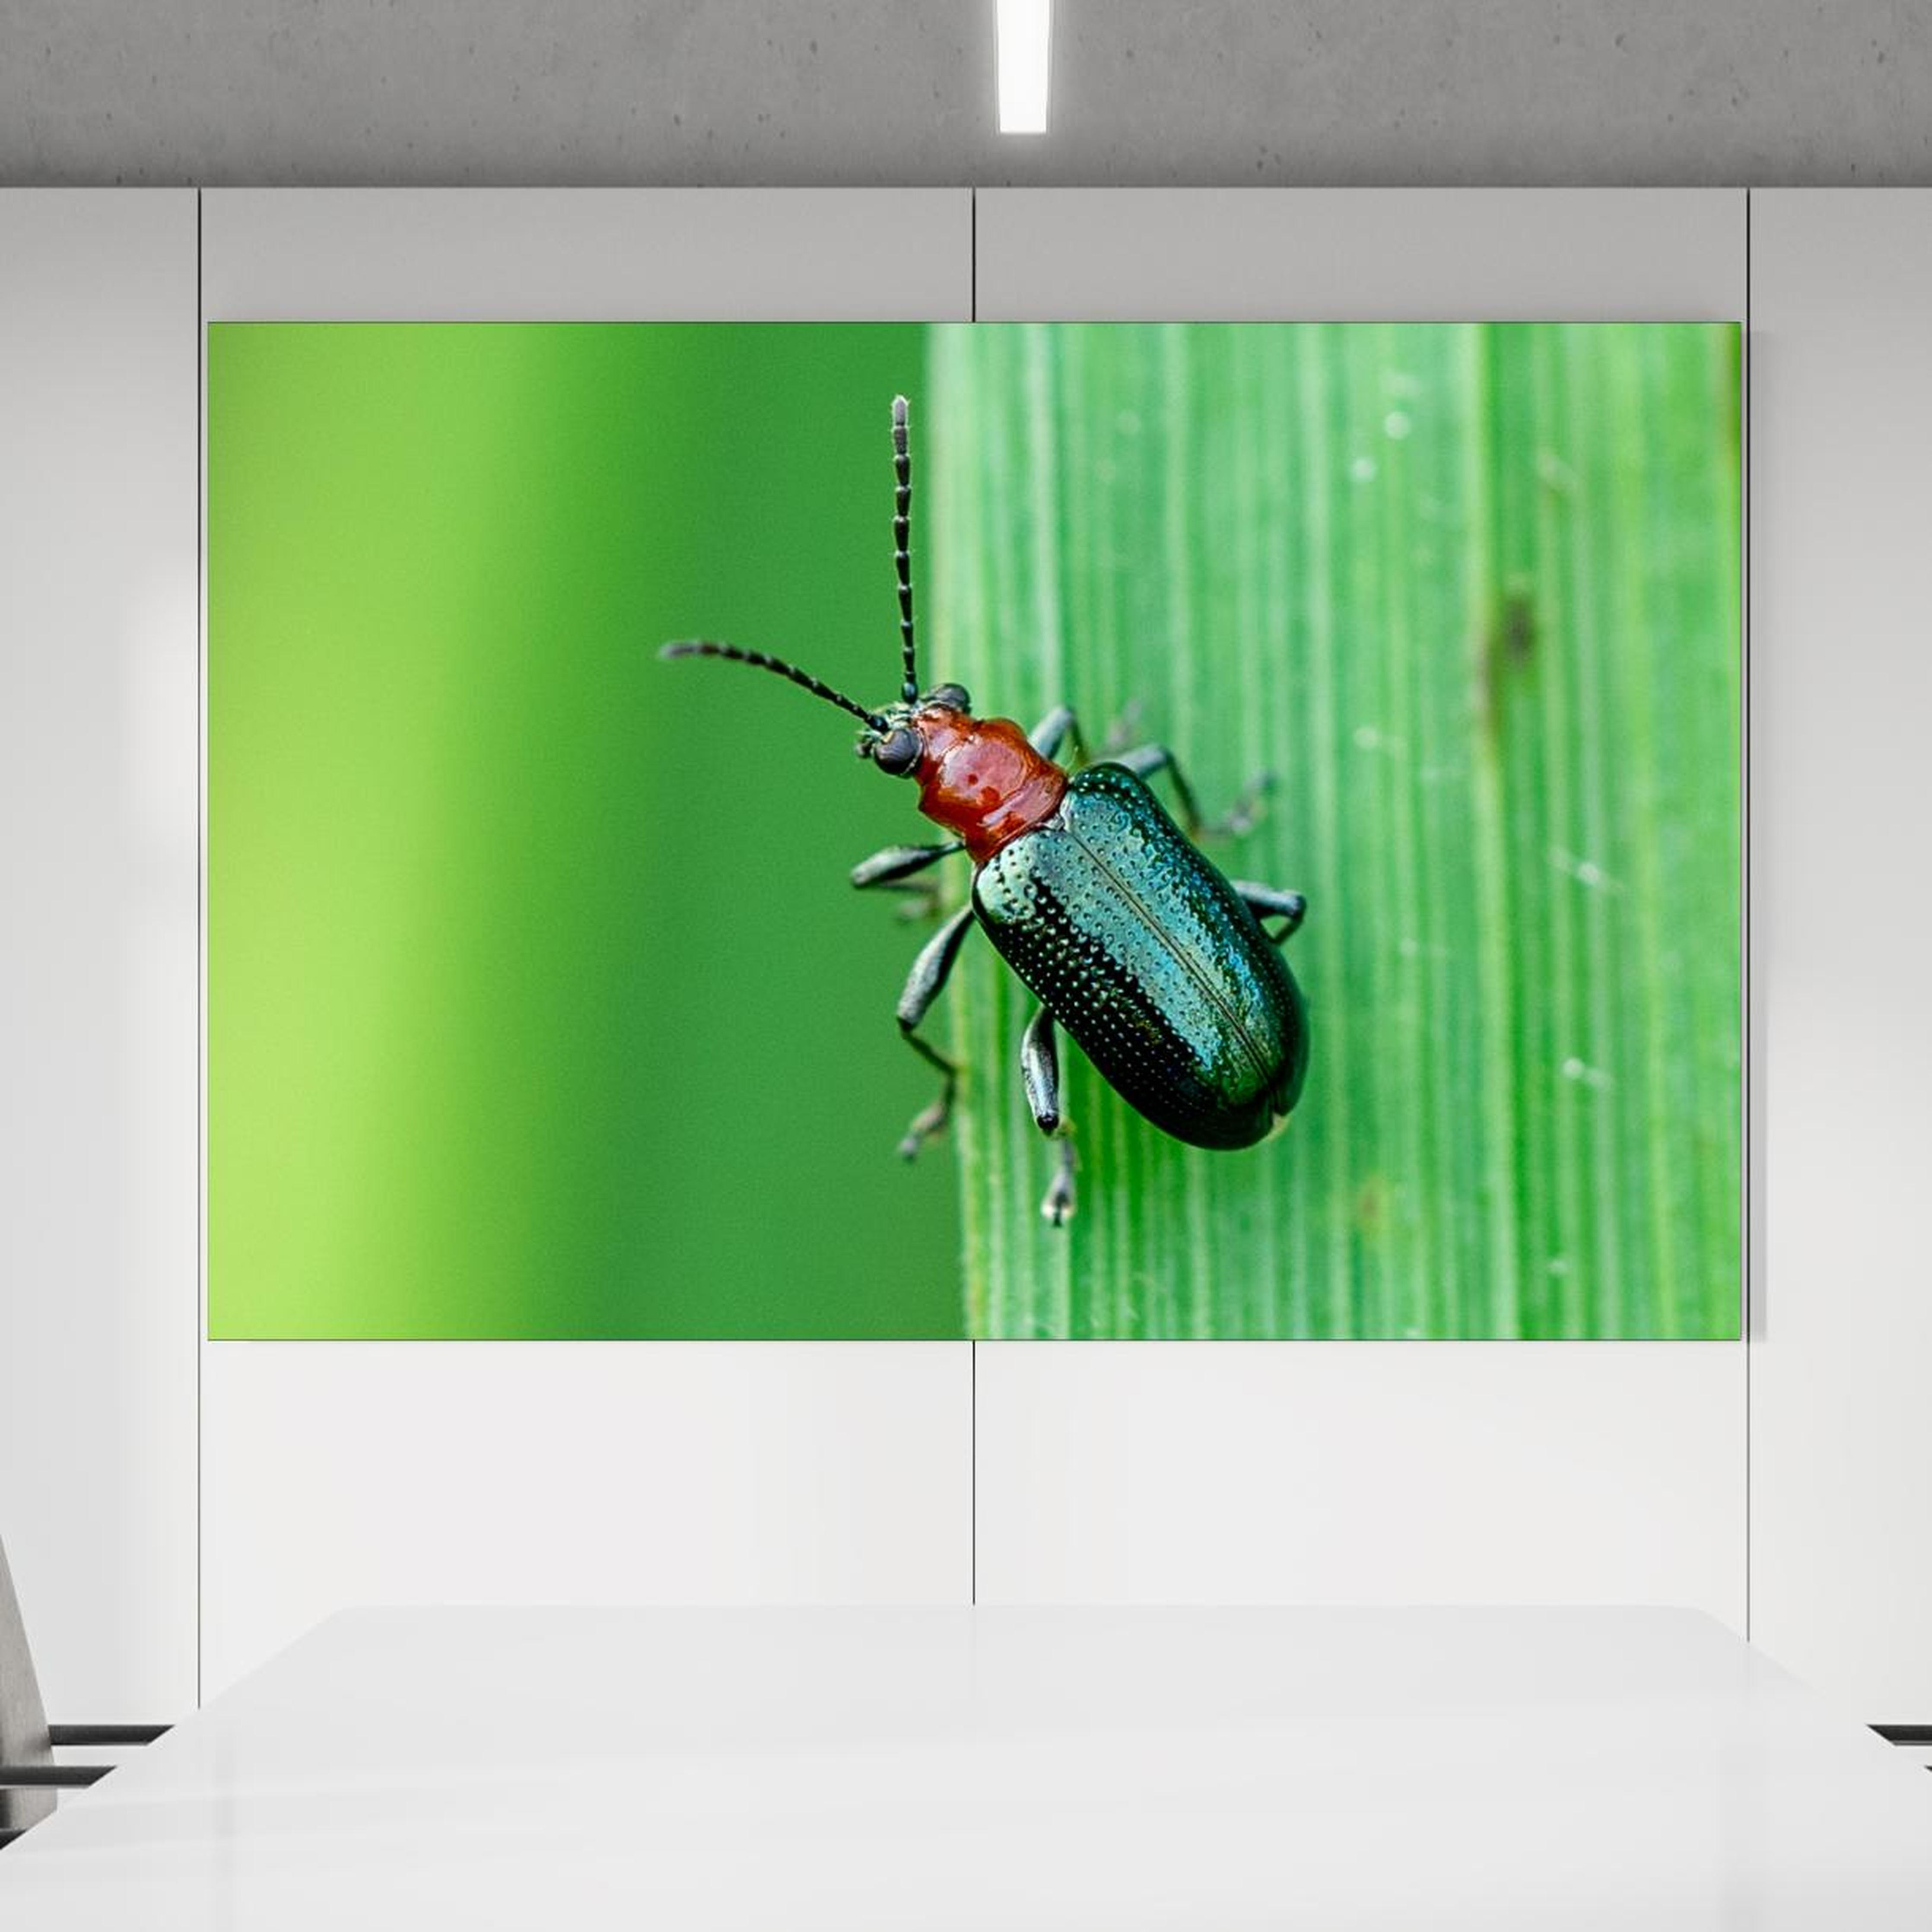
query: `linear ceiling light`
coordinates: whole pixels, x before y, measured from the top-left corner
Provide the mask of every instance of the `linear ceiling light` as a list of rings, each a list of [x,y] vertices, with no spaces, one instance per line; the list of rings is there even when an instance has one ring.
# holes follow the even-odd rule
[[[1052,10],[1052,0],[997,0],[998,63],[1000,128],[1002,134],[1043,134],[1047,130]]]

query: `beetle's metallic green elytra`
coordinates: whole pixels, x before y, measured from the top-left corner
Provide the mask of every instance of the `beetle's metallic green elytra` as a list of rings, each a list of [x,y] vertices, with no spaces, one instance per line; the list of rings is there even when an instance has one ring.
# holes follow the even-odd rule
[[[1058,814],[999,849],[979,870],[972,887],[975,914],[993,945],[1118,1094],[1161,1130],[1192,1145],[1222,1149],[1246,1147],[1264,1137],[1297,1102],[1306,1074],[1308,1034],[1304,1000],[1280,952],[1228,882],[1187,838],[1142,778],[1121,766],[1100,763],[1073,773]]]

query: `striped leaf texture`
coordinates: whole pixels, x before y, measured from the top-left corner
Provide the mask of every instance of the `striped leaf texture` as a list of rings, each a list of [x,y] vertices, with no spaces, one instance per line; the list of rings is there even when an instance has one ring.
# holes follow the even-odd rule
[[[1156,740],[1172,746],[1210,817],[1260,774],[1273,779],[1258,824],[1206,849],[1227,873],[1301,890],[1310,909],[1286,954],[1309,1001],[1313,1055],[1301,1104],[1274,1138],[1238,1154],[1186,1148],[1143,1121],[1064,1046],[1081,1201],[1064,1232],[1039,1213],[1053,1160],[1025,1108],[1017,1051],[1031,1001],[982,943],[970,944],[947,997],[964,1074],[958,1113],[968,1332],[986,1338],[1717,1338],[1738,1333],[1741,1294],[1740,487],[1738,334],[1731,325],[989,325],[935,328],[916,422],[927,667],[968,687],[980,711],[1034,722],[1060,700],[1076,706],[1090,742]]]

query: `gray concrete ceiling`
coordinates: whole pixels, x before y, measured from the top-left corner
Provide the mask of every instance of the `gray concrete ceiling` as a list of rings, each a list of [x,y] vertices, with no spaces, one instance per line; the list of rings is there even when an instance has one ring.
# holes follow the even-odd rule
[[[1932,4],[1918,0],[1058,0],[1053,132],[1044,139],[1002,138],[995,130],[991,0],[0,0],[0,183],[274,184],[1889,184],[1932,182]]]

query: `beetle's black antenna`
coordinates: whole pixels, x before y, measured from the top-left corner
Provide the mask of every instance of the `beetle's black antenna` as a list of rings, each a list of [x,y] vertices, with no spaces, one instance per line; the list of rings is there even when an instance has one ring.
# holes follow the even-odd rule
[[[691,640],[667,643],[658,654],[666,659],[689,656],[712,657],[742,663],[777,674],[857,717],[874,730],[884,731],[888,721],[794,664],[765,653],[710,640]]]
[[[896,395],[892,404],[892,430],[896,484],[893,526],[896,567],[901,617],[903,660],[902,700],[909,705],[916,702],[920,694],[916,669],[914,614],[908,542],[911,482],[908,398]]]

